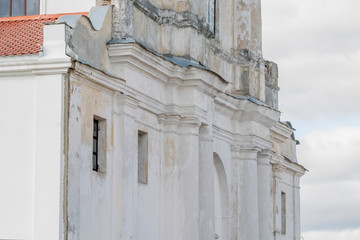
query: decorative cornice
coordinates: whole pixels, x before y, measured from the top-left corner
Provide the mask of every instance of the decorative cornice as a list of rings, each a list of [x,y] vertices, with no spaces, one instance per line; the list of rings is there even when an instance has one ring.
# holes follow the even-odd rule
[[[271,143],[266,140],[265,140],[253,135],[249,135],[243,136],[244,135],[235,134],[234,136],[233,145],[232,143],[231,148],[232,158],[235,160],[252,160],[257,161],[258,159],[258,153],[263,150],[269,149],[271,145]]]
[[[220,92],[224,91],[228,83],[218,75],[210,70],[189,65],[185,67],[169,61],[163,56],[158,55],[144,48],[136,43],[117,43],[108,45],[110,62],[114,73],[119,75],[121,73],[116,73],[117,68],[124,65],[130,67],[164,83],[165,84],[177,84],[180,86],[194,86],[206,93],[214,97]]]
[[[27,56],[22,56],[0,57],[0,77],[19,76],[29,76],[46,75],[61,74],[66,73],[71,66],[71,59],[66,56],[58,58],[48,58],[40,54],[41,55]]]
[[[244,97],[242,98],[235,98],[229,95],[224,93],[225,94],[219,94],[215,99],[215,110],[226,115],[240,122],[249,122],[253,121],[258,123],[268,128],[272,128],[275,124],[276,125],[280,118],[280,112],[265,105],[254,102],[249,99]]]
[[[258,154],[258,165],[270,165],[270,160],[274,155],[275,157],[275,152],[271,151],[273,150],[266,149],[261,151]]]
[[[80,77],[80,79],[92,82],[108,89],[119,92],[134,99],[139,102],[137,107],[142,108],[159,116],[159,120],[167,118],[171,118],[178,115],[182,119],[181,123],[186,125],[190,120],[188,119],[195,118],[198,125],[200,121],[201,122],[207,122],[207,112],[194,105],[186,106],[179,106],[175,104],[169,104],[167,105],[140,92],[132,88],[127,85],[125,80],[117,77],[111,76],[99,70],[94,69],[88,65],[75,61],[74,64],[74,71],[71,73]]]
[[[263,150],[270,149],[272,145],[271,142],[265,139],[259,137],[255,135],[246,135],[234,134],[234,142],[238,144],[239,145],[241,149],[256,149],[258,152]]]
[[[300,177],[300,176],[304,175],[307,170],[301,165],[297,163],[287,160],[283,157],[276,156],[275,159],[271,159],[270,163],[271,162],[274,174],[277,176],[282,172],[286,172],[293,173]]]
[[[257,155],[259,151],[257,150],[259,149],[244,149],[240,148],[239,155],[238,153],[239,160],[248,161],[255,161],[257,162],[258,160]]]
[[[139,101],[136,99],[132,97],[127,95],[121,94],[122,95],[118,95],[116,100],[117,108],[121,111],[118,113],[126,115],[132,118],[135,118],[136,116],[136,109],[139,105]]]
[[[281,143],[282,143],[287,140],[291,138],[291,134],[293,133],[294,129],[291,128],[285,124],[279,121],[276,125],[271,128],[271,137],[275,139],[277,141]]]
[[[159,114],[158,119],[159,123],[164,127],[162,128],[164,132],[170,132],[179,135],[193,135],[198,136],[199,134],[199,128],[201,124],[201,122],[198,118],[194,117],[183,117],[179,115],[175,115]]]
[[[109,76],[108,74],[101,71],[93,68],[85,64],[79,63],[81,62],[76,61],[74,65],[75,72],[73,73],[77,74],[83,78],[93,82],[107,88],[111,90],[117,91],[129,96],[139,101],[139,107],[147,110],[155,114],[162,114],[165,110],[165,105],[154,99],[141,93],[134,89],[133,89],[126,84],[125,80],[113,76]]]
[[[213,124],[213,137],[220,139],[226,142],[231,143],[233,142],[233,133],[229,131],[219,127],[219,126]]]

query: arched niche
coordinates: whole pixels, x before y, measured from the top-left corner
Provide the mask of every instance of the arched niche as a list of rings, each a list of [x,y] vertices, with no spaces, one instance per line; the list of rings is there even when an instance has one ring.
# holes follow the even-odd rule
[[[223,240],[227,240],[229,237],[229,196],[228,185],[226,176],[226,172],[222,161],[218,155],[219,154],[213,153],[214,171],[214,211],[215,235],[215,239]]]

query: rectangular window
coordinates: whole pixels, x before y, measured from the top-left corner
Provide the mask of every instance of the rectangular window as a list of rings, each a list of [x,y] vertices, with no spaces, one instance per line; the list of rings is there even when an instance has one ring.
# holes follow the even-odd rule
[[[216,16],[216,0],[210,0],[208,7],[208,19],[207,19],[210,29],[210,30],[215,36],[215,32]]]
[[[7,0],[0,0],[0,17],[9,17],[10,15],[10,6],[11,6],[9,1]]]
[[[39,13],[39,4],[40,0],[0,0],[0,17],[22,16],[25,15],[38,15]]]
[[[92,150],[92,170],[98,172],[102,172],[104,173],[106,169],[106,153],[107,149],[106,146],[106,120],[98,117],[94,117],[93,122],[93,129]]]
[[[11,12],[11,16],[21,16],[25,15],[25,1],[23,0],[11,0],[12,4]]]
[[[138,133],[138,183],[148,184],[148,134],[145,132],[139,130]]]
[[[281,192],[281,232],[282,234],[286,234],[286,194],[285,192]]]
[[[39,8],[40,10],[39,3],[40,1],[38,0],[26,0],[26,15],[38,15],[39,13]]]
[[[99,121],[95,119],[93,121],[93,150],[92,163],[92,167],[93,171],[98,171],[98,152],[99,138],[98,140],[99,132]]]

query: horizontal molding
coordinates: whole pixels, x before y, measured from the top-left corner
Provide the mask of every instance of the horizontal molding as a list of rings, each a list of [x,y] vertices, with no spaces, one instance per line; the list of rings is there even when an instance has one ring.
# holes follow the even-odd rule
[[[27,76],[46,75],[63,74],[68,72],[68,70],[71,66],[71,57],[51,58],[47,58],[40,55],[36,55],[34,56],[22,56],[0,57],[0,77],[11,76]]]
[[[181,66],[166,59],[165,56],[160,56],[146,49],[137,43],[116,43],[108,45],[109,55],[112,69],[116,69],[123,66],[127,66],[142,72],[163,83],[167,84],[171,82],[181,86],[195,86],[205,93],[213,96],[214,97],[221,92],[224,92],[228,84],[227,82],[218,75],[210,70],[193,66]]]
[[[271,137],[278,141],[278,142],[282,143],[289,139],[291,139],[291,134],[293,133],[294,129],[291,128],[283,123],[279,122],[275,125],[275,126],[271,128]]]

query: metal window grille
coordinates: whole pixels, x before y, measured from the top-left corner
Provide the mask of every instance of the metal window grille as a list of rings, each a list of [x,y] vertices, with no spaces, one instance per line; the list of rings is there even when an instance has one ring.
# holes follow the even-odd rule
[[[98,171],[98,154],[99,136],[99,121],[95,119],[94,118],[93,126],[94,124],[93,133],[93,152],[92,163],[92,167],[93,171]]]

